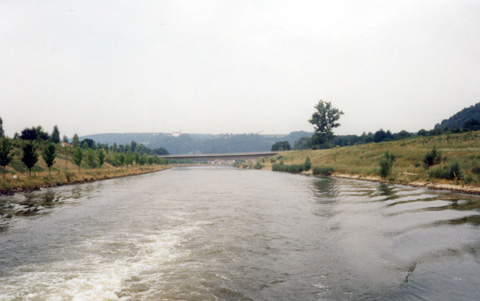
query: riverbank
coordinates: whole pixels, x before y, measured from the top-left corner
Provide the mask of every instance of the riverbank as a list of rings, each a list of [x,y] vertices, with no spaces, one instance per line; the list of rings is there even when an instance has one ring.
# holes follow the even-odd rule
[[[458,193],[462,193],[476,195],[480,195],[480,187],[469,186],[444,183],[434,183],[430,182],[418,181],[406,183],[398,181],[394,181],[384,180],[379,177],[375,177],[371,176],[363,177],[359,175],[341,174],[333,174],[330,176],[337,178],[341,178],[358,180],[376,182],[394,184],[398,184],[410,186],[415,187],[424,187],[433,190],[444,190],[453,192]],[[312,174],[311,172],[309,173],[306,174]]]
[[[79,169],[57,170],[49,174],[48,172],[38,172],[34,173],[30,176],[26,174],[10,175],[0,178],[0,194],[12,194],[20,192],[24,192],[38,190],[43,188],[93,182],[103,180],[125,177],[149,173],[161,171],[170,168],[170,165],[150,165],[148,166],[137,166],[121,167],[105,166],[101,168],[93,169],[87,169],[83,168]]]
[[[295,165],[303,165],[308,156],[311,162],[311,169],[306,173],[312,173],[312,169],[317,168],[330,171],[328,175],[336,177],[346,178],[406,185],[473,194],[480,194],[480,132],[474,132],[428,137],[418,137],[397,141],[373,143],[322,150],[307,150],[283,152],[271,158],[259,160],[262,169],[271,170],[274,164]],[[391,173],[383,180],[379,175],[380,167],[379,162],[387,150],[396,157]],[[428,168],[423,161],[426,154],[432,151],[434,147],[440,152],[442,160],[437,164]],[[449,179],[443,176],[453,163],[458,163],[459,168],[455,174],[455,178]],[[254,168],[254,164],[245,164],[240,167]]]

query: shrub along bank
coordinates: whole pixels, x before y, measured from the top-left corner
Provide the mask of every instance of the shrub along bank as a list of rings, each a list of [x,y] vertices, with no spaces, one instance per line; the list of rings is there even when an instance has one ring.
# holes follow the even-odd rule
[[[407,184],[431,183],[465,185],[473,187],[480,187],[480,131],[457,134],[448,134],[431,137],[416,137],[399,141],[372,143],[355,146],[340,147],[323,150],[308,150],[284,152],[277,155],[268,160],[262,160],[263,169],[296,173],[304,172],[305,163],[308,157],[311,165],[313,174],[341,176],[354,176],[374,180],[384,179],[391,182]]]

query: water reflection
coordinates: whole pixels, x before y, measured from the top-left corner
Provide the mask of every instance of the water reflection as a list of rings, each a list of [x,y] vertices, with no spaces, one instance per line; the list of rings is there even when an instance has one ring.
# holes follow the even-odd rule
[[[316,197],[318,202],[323,203],[328,203],[335,202],[338,195],[339,190],[336,184],[336,179],[329,177],[321,177],[313,182],[313,191]]]
[[[34,216],[42,214],[47,214],[54,208],[63,205],[66,201],[71,204],[74,204],[84,198],[90,198],[99,186],[92,184],[85,184],[81,185],[77,185],[43,189],[38,191],[22,193],[18,193],[12,196],[0,196],[0,232],[7,230],[9,225],[14,218],[19,217],[25,217]]]
[[[447,225],[455,225],[470,224],[476,226],[480,226],[480,215],[474,215],[470,216],[464,217],[448,220],[435,222],[434,225],[436,226]]]
[[[380,183],[378,186],[377,190],[379,195],[388,197],[383,200],[388,200],[396,198],[396,191],[394,186],[386,183]]]
[[[314,181],[312,190],[317,198],[314,203],[319,205],[314,212],[315,216],[328,217],[328,228],[327,237],[335,242],[338,257],[344,251],[345,257],[337,260],[350,267],[345,275],[368,275],[371,284],[375,283],[379,290],[394,282],[401,283],[401,291],[396,293],[385,293],[382,298],[407,299],[413,296],[420,299],[427,299],[432,296],[438,297],[437,292],[444,285],[450,286],[452,278],[436,275],[433,280],[423,277],[432,267],[440,274],[455,271],[464,282],[457,284],[446,296],[453,296],[463,294],[470,297],[476,294],[473,288],[478,286],[473,278],[479,276],[478,272],[472,272],[471,266],[479,266],[480,241],[477,230],[480,223],[480,197],[432,191],[426,189],[383,183],[377,183],[345,180],[327,181],[321,180]],[[453,259],[460,260],[457,267],[443,267],[437,263]],[[385,270],[398,271],[398,275],[391,273],[385,274]],[[378,280],[374,275],[379,275]]]

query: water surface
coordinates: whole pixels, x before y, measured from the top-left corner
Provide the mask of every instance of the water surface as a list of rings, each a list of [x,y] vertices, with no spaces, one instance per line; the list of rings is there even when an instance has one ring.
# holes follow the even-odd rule
[[[157,173],[93,183],[48,189],[37,192],[0,197],[0,299],[88,299],[131,300],[144,299],[177,300],[338,300],[381,299],[469,300],[480,299],[480,199],[474,196],[430,191],[425,189],[333,178],[321,178],[252,170],[242,170],[225,167],[173,168]]]

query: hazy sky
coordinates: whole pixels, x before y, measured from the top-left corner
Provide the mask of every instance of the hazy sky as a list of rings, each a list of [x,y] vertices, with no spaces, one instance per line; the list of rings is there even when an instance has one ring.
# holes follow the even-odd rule
[[[7,135],[11,136],[27,127],[41,125],[50,132],[57,123],[62,134],[68,136],[112,132],[168,132],[179,130],[185,133],[287,133],[298,130],[314,130],[308,122],[319,99],[325,100],[344,111],[337,134],[359,134],[384,128],[392,131],[428,129],[465,107],[480,102],[480,1],[443,0],[311,1],[218,0],[214,1],[97,1],[44,1],[0,0],[0,113]]]

